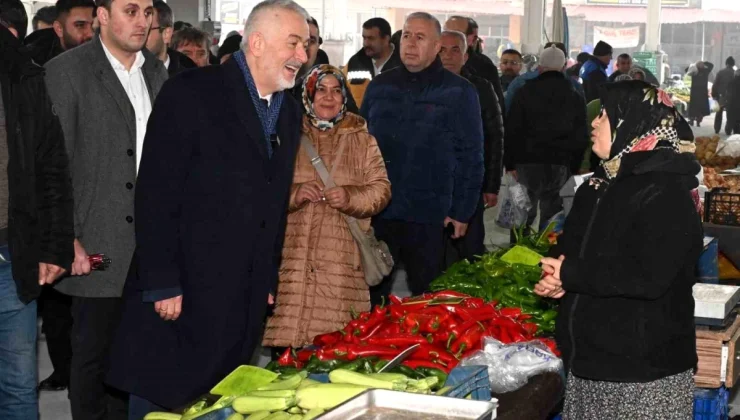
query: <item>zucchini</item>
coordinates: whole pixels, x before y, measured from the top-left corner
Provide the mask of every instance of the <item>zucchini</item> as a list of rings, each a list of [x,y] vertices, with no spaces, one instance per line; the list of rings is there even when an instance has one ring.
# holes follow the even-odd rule
[[[291,375],[282,380],[273,382],[265,386],[258,388],[258,391],[279,390],[294,390],[298,388],[303,379],[302,375],[298,372],[297,374]]]
[[[294,405],[295,405],[295,398],[243,396],[235,399],[233,405],[234,410],[242,414],[249,414],[261,411],[275,411],[284,410]]]
[[[315,409],[330,409],[356,396],[370,388],[371,387],[365,386],[346,384],[322,384],[313,386],[298,390],[296,395],[298,406],[304,409],[310,410]]]
[[[378,379],[388,381],[409,382],[410,380],[406,375],[399,373],[374,373],[372,374],[368,374],[367,376]]]
[[[167,412],[149,412],[144,418],[144,420],[180,420],[182,416],[181,415]]]
[[[318,417],[324,413],[325,412],[324,410],[319,408],[309,410],[306,414],[305,413],[301,420],[312,420]]]
[[[303,416],[304,415],[298,414],[291,414],[288,420],[302,420]]]
[[[303,414],[303,410],[299,407],[297,405],[286,410],[284,410],[290,414]]]
[[[242,414],[238,413],[234,413],[225,419],[228,420],[244,420],[244,416]]]
[[[246,420],[263,420],[271,415],[270,411],[260,411],[252,414],[247,417]]]
[[[294,398],[296,393],[294,390],[268,390],[260,391],[256,391],[248,392],[245,396],[266,397],[289,398]]]
[[[264,419],[265,420],[289,420],[291,416],[291,415],[283,411],[278,411],[273,413]]]
[[[302,381],[297,389],[301,389],[305,388],[309,386],[321,384],[321,382],[308,378],[307,378]]]
[[[329,373],[329,378],[332,383],[346,384],[350,384],[370,387],[371,388],[376,388],[402,391],[406,389],[406,382],[408,382],[408,378],[404,376],[404,380],[385,380],[372,377],[368,375],[341,369],[337,369]]]

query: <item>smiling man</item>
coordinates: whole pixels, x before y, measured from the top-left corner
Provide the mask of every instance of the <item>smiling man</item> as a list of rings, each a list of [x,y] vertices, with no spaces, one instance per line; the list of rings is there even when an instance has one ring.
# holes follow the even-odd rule
[[[298,70],[306,62],[309,33],[307,12],[291,0],[268,0],[257,5],[249,15],[244,30],[242,48],[223,64],[187,71],[170,80],[161,91],[150,120],[136,191],[136,251],[126,289],[124,312],[111,355],[110,384],[131,394],[130,412],[132,420],[159,408],[173,409],[201,396],[239,364],[248,364],[261,336],[262,321],[276,288],[295,159],[300,141],[301,111],[295,100],[283,90],[293,88]]]
[[[475,88],[469,82],[445,69],[438,55],[441,48],[441,27],[439,21],[429,13],[417,12],[409,15],[405,23],[400,43],[401,67],[382,73],[370,83],[361,110],[368,123],[369,132],[376,137],[387,167],[393,195],[390,205],[376,217],[373,224],[377,237],[388,244],[395,261],[401,261],[406,270],[411,294],[420,294],[427,290],[429,283],[441,273],[445,242],[444,235],[445,225],[452,229],[452,239],[462,238],[479,202],[483,178],[483,133],[480,106]],[[392,290],[392,274],[379,285],[370,289],[373,304],[378,303]]]
[[[124,284],[134,249],[134,186],[148,118],[155,98],[167,76],[163,63],[143,48],[152,19],[152,0],[98,0],[97,16],[100,24],[100,34],[87,43],[55,58],[46,65],[46,82],[63,130],[71,168],[74,191],[75,260],[69,277],[58,284],[57,290],[72,297],[72,354],[69,392],[73,419],[127,419],[125,401],[108,390],[103,383],[112,333],[119,318]],[[87,253],[106,253],[114,263],[105,271],[91,272]]]

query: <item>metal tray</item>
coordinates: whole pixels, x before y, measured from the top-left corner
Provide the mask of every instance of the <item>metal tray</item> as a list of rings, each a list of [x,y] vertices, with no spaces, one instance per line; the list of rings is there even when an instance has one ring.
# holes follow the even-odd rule
[[[418,420],[422,414],[425,420],[487,420],[494,419],[497,402],[468,400],[441,396],[409,393],[378,389],[366,391],[319,417],[320,420],[404,420],[409,419]]]

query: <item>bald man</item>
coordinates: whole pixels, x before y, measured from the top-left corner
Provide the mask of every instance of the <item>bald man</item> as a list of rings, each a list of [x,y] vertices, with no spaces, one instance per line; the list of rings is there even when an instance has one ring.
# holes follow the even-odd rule
[[[205,393],[238,365],[248,363],[261,337],[262,323],[276,286],[294,164],[300,141],[301,108],[285,90],[293,87],[300,67],[307,61],[306,49],[309,41],[308,13],[291,0],[268,0],[256,5],[246,21],[243,47],[221,66],[209,66],[184,72],[169,81],[162,90],[150,117],[136,187],[136,251],[125,290],[125,308],[111,356],[110,384],[130,394],[129,419],[140,419],[148,412],[179,407]]]

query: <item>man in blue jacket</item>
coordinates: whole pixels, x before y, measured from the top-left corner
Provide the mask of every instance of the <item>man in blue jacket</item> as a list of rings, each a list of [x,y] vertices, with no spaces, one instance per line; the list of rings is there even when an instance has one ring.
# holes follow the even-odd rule
[[[587,103],[599,98],[599,88],[608,82],[606,70],[612,59],[613,53],[612,46],[600,40],[595,47],[592,56],[581,68],[580,75],[583,82]]]
[[[463,237],[480,198],[483,176],[483,135],[480,107],[475,87],[462,78],[444,69],[439,57],[441,29],[439,21],[428,13],[418,12],[407,17],[400,43],[402,66],[379,75],[369,84],[360,113],[368,120],[370,133],[375,136],[381,149],[392,185],[393,198],[390,204],[373,222],[377,237],[387,242],[396,263],[404,263],[410,289],[413,295],[423,293],[434,278],[441,273],[444,254],[444,230],[447,225],[454,239]],[[393,289],[391,279],[371,289],[372,302],[377,303]]]

